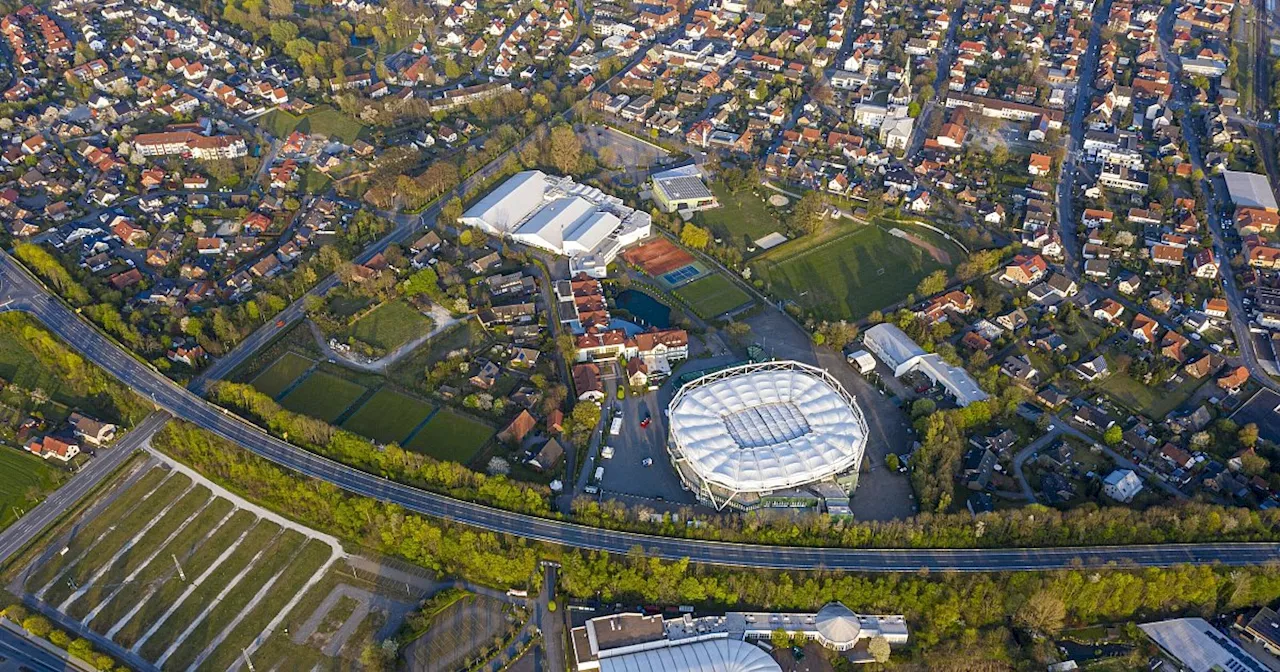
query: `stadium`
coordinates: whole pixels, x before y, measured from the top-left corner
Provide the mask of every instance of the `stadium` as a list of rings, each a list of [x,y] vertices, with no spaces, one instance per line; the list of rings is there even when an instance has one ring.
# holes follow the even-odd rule
[[[839,476],[856,473],[863,456],[868,435],[867,424],[853,397],[826,371],[795,361],[774,361],[731,367],[693,380],[680,389],[670,403],[668,452],[685,486],[697,494],[699,500],[719,510],[729,507],[740,509],[813,500],[814,492],[831,493]],[[805,488],[823,482],[826,487]]]

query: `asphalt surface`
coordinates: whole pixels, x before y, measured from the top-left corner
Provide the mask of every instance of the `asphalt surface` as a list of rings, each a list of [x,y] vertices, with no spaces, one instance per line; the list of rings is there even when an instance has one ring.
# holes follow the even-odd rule
[[[41,532],[75,505],[78,501],[95,488],[114,472],[157,431],[170,419],[167,413],[160,412],[151,415],[112,446],[96,449],[98,454],[69,481],[13,524],[0,533],[0,564],[6,562],[13,554],[18,552]]]
[[[20,635],[6,628],[0,628],[0,672],[19,672],[24,667],[36,672],[62,672],[67,669],[79,672],[80,668]]]
[[[824,569],[873,572],[950,571],[1046,570],[1109,564],[1140,567],[1219,563],[1230,566],[1257,565],[1280,557],[1280,543],[1229,543],[1021,549],[857,549],[773,546],[681,539],[599,529],[561,521],[518,514],[425,491],[384,479],[318,456],[273,437],[232,414],[209,403],[128,354],[44,290],[9,255],[0,252],[0,292],[7,292],[11,309],[26,310],[87,357],[166,410],[279,465],[334,484],[350,492],[401,505],[410,511],[486,530],[574,548],[624,554],[637,547],[654,557],[729,566],[798,570]]]

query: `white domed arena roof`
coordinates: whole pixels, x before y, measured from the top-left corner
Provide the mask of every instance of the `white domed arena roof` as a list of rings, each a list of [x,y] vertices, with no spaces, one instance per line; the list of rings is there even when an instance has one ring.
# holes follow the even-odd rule
[[[677,453],[701,479],[734,492],[752,492],[780,490],[818,481],[855,467],[861,459],[867,438],[867,425],[853,398],[826,371],[797,362],[783,361],[745,365],[710,374],[686,384],[672,400],[669,414],[671,438]]]
[[[860,637],[861,625],[859,619],[855,613],[839,602],[832,602],[821,608],[816,615],[816,628],[820,635],[833,645],[840,646],[853,644]]]
[[[781,672],[781,668],[775,660],[757,646],[736,639],[716,639],[652,649],[600,659],[600,672]]]

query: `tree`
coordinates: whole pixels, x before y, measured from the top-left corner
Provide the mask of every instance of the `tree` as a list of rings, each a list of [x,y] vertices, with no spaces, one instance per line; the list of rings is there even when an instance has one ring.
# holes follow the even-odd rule
[[[563,174],[571,174],[578,164],[581,156],[581,144],[577,135],[569,125],[561,125],[554,129],[549,136],[547,150],[547,162]]]
[[[51,623],[44,617],[40,615],[30,615],[21,622],[22,627],[29,633],[34,636],[40,638],[47,638],[52,629]]]
[[[592,432],[599,423],[601,412],[600,406],[593,401],[581,401],[574,405],[567,420],[565,430],[571,441],[580,446],[585,446],[589,440]]]
[[[813,190],[804,194],[796,204],[791,216],[790,225],[794,230],[806,234],[816,233],[821,229],[826,211],[826,204],[823,196]]]
[[[943,270],[939,269],[931,273],[920,281],[917,287],[916,294],[922,296],[930,296],[941,293],[946,287],[947,281],[947,273]]]
[[[842,350],[855,339],[859,331],[855,324],[841,320],[832,322],[822,322],[818,329],[824,344],[838,351]]]
[[[1106,430],[1103,436],[1103,439],[1106,444],[1113,447],[1119,445],[1123,438],[1123,431],[1118,424],[1114,424]]]
[[[710,242],[711,236],[708,230],[690,223],[684,225],[681,230],[680,237],[683,244],[689,247],[699,250],[705,249]]]
[[[750,339],[751,329],[750,325],[744,322],[734,321],[725,326],[724,331],[729,337],[733,345],[742,346]]]
[[[1241,457],[1242,469],[1247,476],[1258,476],[1263,475],[1269,472],[1269,462],[1266,458],[1251,452],[1245,454]]]
[[[1259,433],[1256,423],[1248,423],[1239,430],[1237,437],[1241,444],[1247,447],[1252,447],[1257,444]]]
[[[443,223],[452,225],[456,223],[463,213],[462,203],[459,198],[454,197],[442,206],[440,214],[440,219]]]
[[[1014,615],[1014,624],[1027,630],[1049,634],[1056,634],[1063,626],[1066,615],[1066,609],[1062,599],[1047,590],[1042,590],[1031,595],[1016,611]]]
[[[928,398],[922,398],[915,401],[912,406],[912,418],[918,418],[928,416],[932,414],[936,411],[936,402]]]
[[[891,648],[887,639],[881,635],[877,635],[868,642],[868,654],[878,663],[883,664],[887,663],[890,658],[891,652]]]

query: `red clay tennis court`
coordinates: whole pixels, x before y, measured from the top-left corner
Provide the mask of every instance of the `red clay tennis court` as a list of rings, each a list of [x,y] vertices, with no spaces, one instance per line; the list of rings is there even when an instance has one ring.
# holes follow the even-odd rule
[[[691,264],[694,260],[693,256],[676,246],[665,238],[660,237],[652,241],[626,250],[622,256],[629,263],[639,267],[650,276],[657,277]]]

